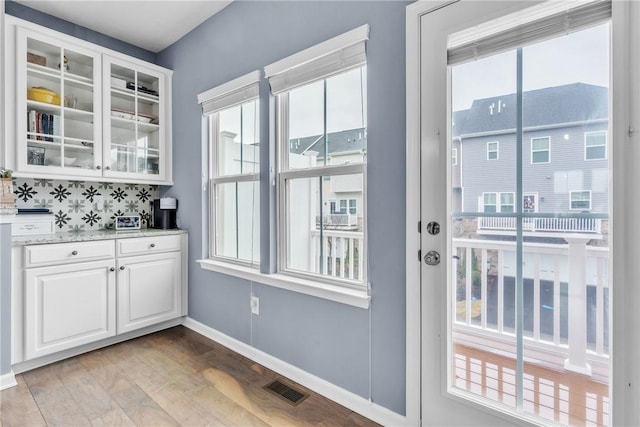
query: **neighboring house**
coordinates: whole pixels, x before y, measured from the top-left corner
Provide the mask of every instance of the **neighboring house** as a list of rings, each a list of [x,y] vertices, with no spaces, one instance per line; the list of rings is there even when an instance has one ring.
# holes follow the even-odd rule
[[[608,209],[608,171],[607,166],[608,88],[579,83],[523,92],[523,138],[522,142],[523,182],[523,212],[585,213],[606,213]],[[510,95],[474,100],[470,109],[454,112],[452,122],[452,150],[454,209],[467,212],[514,212],[516,183],[515,171],[516,153],[516,95]]]
[[[359,230],[362,226],[362,216],[364,208],[362,178],[354,176],[347,175],[343,176],[325,177],[325,181],[328,185],[323,185],[322,200],[322,210],[323,224],[328,228]],[[315,157],[316,165],[330,164],[328,165],[348,164],[352,162],[361,162],[366,154],[367,141],[366,128],[358,128],[326,134],[329,144],[325,144],[325,135],[317,135],[300,138],[290,139],[290,153],[302,156]],[[316,221],[318,225],[320,220],[318,215]]]

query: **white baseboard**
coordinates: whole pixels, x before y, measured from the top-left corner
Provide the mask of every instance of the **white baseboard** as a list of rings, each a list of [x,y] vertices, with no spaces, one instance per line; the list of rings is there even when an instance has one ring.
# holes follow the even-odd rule
[[[8,389],[17,385],[17,384],[13,370],[8,373],[0,375],[0,390]]]
[[[188,317],[184,321],[184,326],[262,365],[349,409],[380,424],[387,426],[405,426],[407,422],[405,417],[318,377],[227,335]]]

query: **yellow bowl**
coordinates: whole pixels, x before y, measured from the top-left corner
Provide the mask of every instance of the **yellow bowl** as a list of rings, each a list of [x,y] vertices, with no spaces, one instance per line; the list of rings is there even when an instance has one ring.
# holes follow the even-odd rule
[[[34,87],[28,88],[27,95],[27,99],[55,105],[60,105],[61,100],[60,95],[46,88],[40,87]]]

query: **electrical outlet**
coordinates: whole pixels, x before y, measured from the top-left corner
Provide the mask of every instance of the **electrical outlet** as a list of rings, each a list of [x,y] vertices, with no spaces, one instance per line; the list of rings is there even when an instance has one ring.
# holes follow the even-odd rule
[[[255,315],[259,315],[259,299],[257,296],[251,295],[250,300],[251,313]]]

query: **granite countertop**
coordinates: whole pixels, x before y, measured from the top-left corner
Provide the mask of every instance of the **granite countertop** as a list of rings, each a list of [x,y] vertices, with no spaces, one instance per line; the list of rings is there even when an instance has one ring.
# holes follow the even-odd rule
[[[16,236],[12,237],[12,246],[22,246],[36,244],[42,244],[59,243],[100,240],[142,237],[148,237],[179,234],[187,233],[187,230],[177,229],[166,230],[149,228],[145,229],[131,231],[99,230],[72,232],[61,232],[53,234],[41,235]]]

